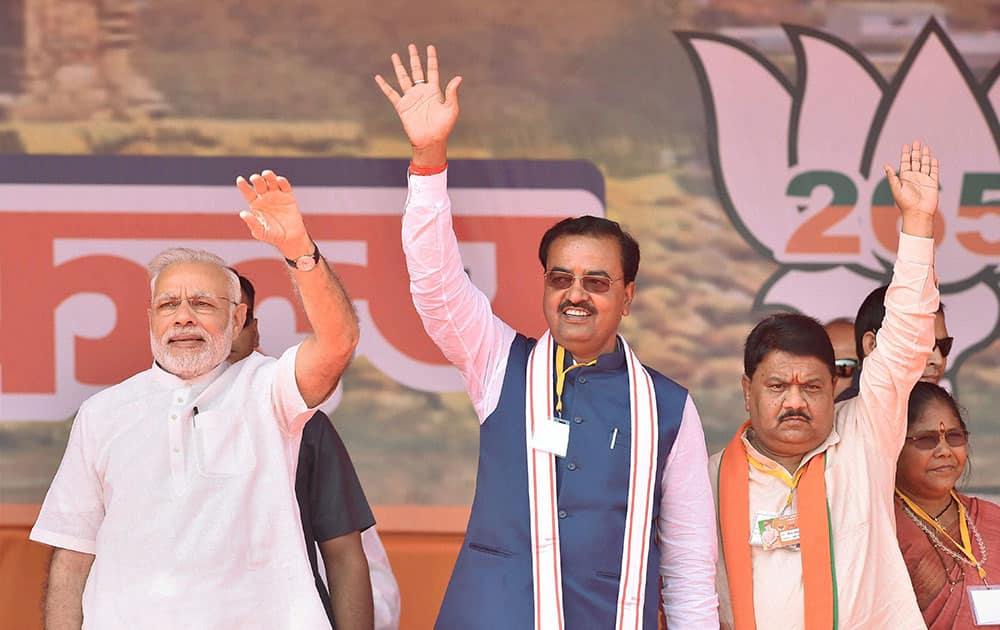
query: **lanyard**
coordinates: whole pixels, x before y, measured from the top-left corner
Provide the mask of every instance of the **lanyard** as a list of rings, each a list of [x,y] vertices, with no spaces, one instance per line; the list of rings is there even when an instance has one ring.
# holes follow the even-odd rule
[[[961,545],[953,539],[941,525],[908,497],[897,488],[895,492],[912,512],[929,524],[945,537],[969,559],[976,568],[981,578],[985,581],[987,574],[980,561],[975,558],[969,532],[964,505],[952,489],[951,494],[958,506],[961,540]]]
[[[779,479],[789,487],[790,491],[783,507],[782,513],[790,507],[798,485],[806,469],[806,465],[800,466],[794,475],[790,475],[784,468],[770,468],[758,460],[751,454],[747,452],[747,458],[750,464],[759,471],[763,473]]]
[[[591,361],[583,364],[577,363],[565,368],[562,367],[565,361],[565,348],[557,345],[555,353],[555,360],[557,367],[556,390],[555,388],[556,400],[555,410],[558,417],[562,418],[562,400],[561,398],[564,386],[566,374],[576,368],[581,367],[594,366],[597,362],[597,358]]]

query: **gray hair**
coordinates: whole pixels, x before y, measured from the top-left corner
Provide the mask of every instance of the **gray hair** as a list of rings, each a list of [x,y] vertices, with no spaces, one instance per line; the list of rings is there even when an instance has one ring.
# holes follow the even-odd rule
[[[180,263],[205,263],[216,266],[223,270],[229,280],[229,299],[234,303],[239,303],[241,299],[240,283],[236,274],[226,263],[222,258],[208,251],[181,247],[176,247],[162,251],[151,260],[147,267],[150,279],[150,289],[152,294],[157,279],[160,273],[169,266]]]

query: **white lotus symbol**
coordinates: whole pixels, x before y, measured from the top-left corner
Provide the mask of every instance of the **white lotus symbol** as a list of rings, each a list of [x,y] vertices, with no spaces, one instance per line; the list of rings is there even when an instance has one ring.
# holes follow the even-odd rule
[[[797,57],[797,76],[791,81],[759,53],[742,43],[716,34],[680,33],[700,77],[708,118],[710,149],[719,195],[734,223],[757,248],[783,266],[757,299],[759,303],[787,305],[817,317],[852,316],[867,291],[886,281],[895,252],[898,215],[887,192],[881,165],[898,163],[899,146],[917,137],[930,145],[942,163],[942,183],[936,269],[948,311],[949,327],[956,331],[955,357],[993,336],[1000,310],[996,265],[1000,259],[1000,128],[995,111],[1000,104],[1000,66],[980,85],[939,24],[931,19],[913,44],[892,81],[886,82],[863,54],[828,34],[796,26],[784,27]]]

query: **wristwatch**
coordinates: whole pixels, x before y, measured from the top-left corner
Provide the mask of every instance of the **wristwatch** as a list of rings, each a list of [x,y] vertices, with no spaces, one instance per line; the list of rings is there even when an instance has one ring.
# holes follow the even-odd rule
[[[304,272],[308,272],[315,268],[319,261],[321,255],[317,245],[313,241],[314,251],[312,254],[302,255],[295,259],[284,258],[291,268]]]

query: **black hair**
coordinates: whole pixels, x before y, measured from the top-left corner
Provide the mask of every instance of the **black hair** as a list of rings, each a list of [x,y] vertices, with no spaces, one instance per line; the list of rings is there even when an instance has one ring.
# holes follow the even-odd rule
[[[962,430],[967,431],[967,427],[965,419],[965,411],[948,391],[936,384],[929,382],[919,381],[912,389],[909,398],[907,416],[907,426],[912,427],[918,420],[929,404],[936,401],[941,403],[950,409],[959,421]]]
[[[865,354],[863,343],[863,338],[866,332],[876,333],[881,327],[885,316],[885,301],[888,285],[884,285],[872,291],[861,304],[854,323],[856,350],[860,364],[864,361]],[[939,302],[939,306],[936,313],[944,314],[945,307],[943,302]]]
[[[863,338],[866,332],[876,332],[881,328],[885,313],[884,303],[888,285],[879,287],[868,294],[862,303],[855,319],[854,330],[857,356],[860,364],[864,361],[865,354],[863,343]]]
[[[542,237],[539,247],[539,258],[543,268],[547,270],[547,257],[550,246],[558,238],[564,236],[580,236],[605,237],[617,240],[619,245],[625,286],[634,281],[638,271],[640,256],[639,245],[633,237],[622,229],[619,223],[605,218],[588,215],[578,217],[563,219],[548,229]]]
[[[235,273],[239,281],[242,293],[245,297],[245,302],[247,306],[247,312],[244,327],[248,326],[253,322],[254,316],[255,294],[255,289],[250,280],[231,267],[229,269]]]
[[[815,318],[795,313],[777,313],[766,318],[757,324],[748,336],[744,347],[744,368],[747,378],[752,378],[758,366],[771,351],[782,351],[795,356],[815,357],[828,367],[832,379],[835,374],[835,356],[832,344],[824,327]]]

